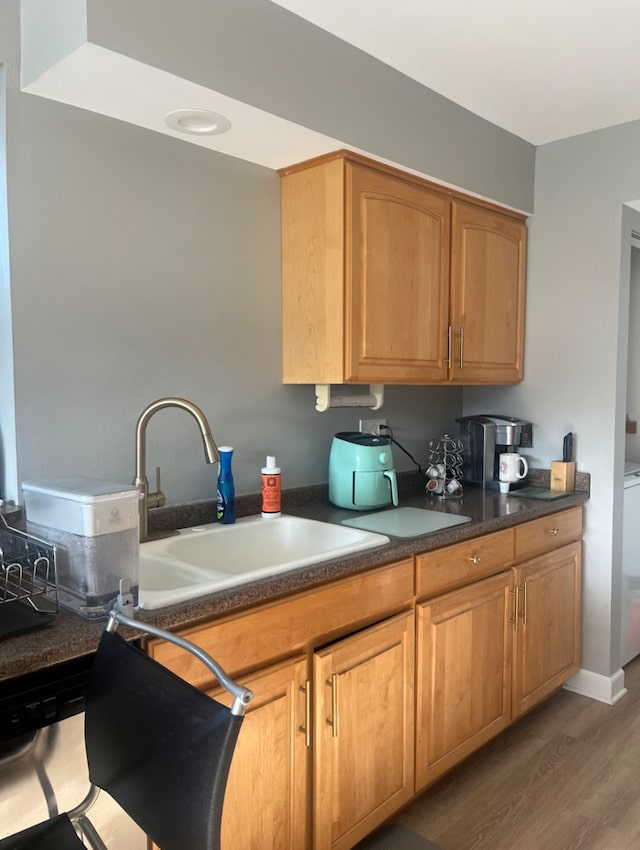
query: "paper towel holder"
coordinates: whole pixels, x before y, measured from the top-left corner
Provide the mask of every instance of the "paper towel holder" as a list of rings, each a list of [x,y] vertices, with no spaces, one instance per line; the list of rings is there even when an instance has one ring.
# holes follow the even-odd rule
[[[316,410],[320,412],[326,412],[329,408],[342,407],[367,407],[373,410],[377,410],[381,408],[384,402],[384,385],[380,384],[370,384],[368,394],[359,394],[331,395],[331,384],[315,384],[316,402]]]

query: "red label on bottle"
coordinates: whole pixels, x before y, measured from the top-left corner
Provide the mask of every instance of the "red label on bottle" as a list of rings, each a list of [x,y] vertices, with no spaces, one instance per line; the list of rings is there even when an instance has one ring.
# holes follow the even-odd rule
[[[281,479],[280,475],[274,475],[262,474],[262,511],[265,513],[277,513],[281,511]]]

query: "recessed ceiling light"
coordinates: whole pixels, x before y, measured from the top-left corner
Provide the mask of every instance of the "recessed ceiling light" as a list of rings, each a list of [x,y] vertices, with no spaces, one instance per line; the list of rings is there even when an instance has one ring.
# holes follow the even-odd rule
[[[204,135],[220,134],[229,130],[231,126],[230,122],[225,116],[206,109],[177,109],[166,114],[164,118],[166,125],[179,132],[191,134]]]

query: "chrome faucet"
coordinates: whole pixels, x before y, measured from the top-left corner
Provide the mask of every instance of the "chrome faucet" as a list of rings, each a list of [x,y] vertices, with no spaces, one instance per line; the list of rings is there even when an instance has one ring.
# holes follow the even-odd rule
[[[148,530],[148,512],[150,508],[164,506],[166,499],[160,488],[160,471],[157,467],[157,491],[149,494],[149,484],[146,475],[146,428],[149,421],[156,412],[162,409],[170,407],[178,407],[188,412],[196,419],[202,436],[207,463],[216,463],[220,460],[218,450],[212,435],[210,426],[203,412],[194,404],[187,400],[176,397],[168,397],[159,399],[153,402],[143,411],[138,420],[136,428],[136,471],[133,483],[140,490],[141,496],[139,503],[139,521],[140,541],[143,542],[149,539]]]

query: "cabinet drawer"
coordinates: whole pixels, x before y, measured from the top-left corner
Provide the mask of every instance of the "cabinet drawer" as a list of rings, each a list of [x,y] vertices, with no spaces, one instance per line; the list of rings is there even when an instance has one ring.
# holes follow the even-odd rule
[[[421,555],[416,557],[416,594],[418,598],[432,596],[476,581],[502,571],[508,567],[513,559],[513,529],[507,529]]]
[[[281,600],[259,606],[238,614],[179,632],[214,657],[230,675],[236,675],[306,650],[398,611],[413,603],[414,567],[412,558],[296,594]],[[199,661],[170,643],[159,640],[150,640],[147,650],[150,655],[177,674],[198,687],[211,687],[212,677]]]
[[[555,513],[521,525],[515,528],[515,559],[519,562],[562,546],[572,541],[579,540],[582,535],[582,507],[579,506],[568,510]]]

